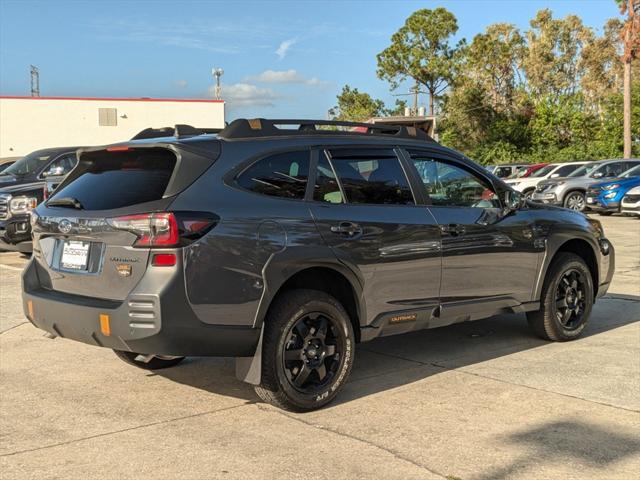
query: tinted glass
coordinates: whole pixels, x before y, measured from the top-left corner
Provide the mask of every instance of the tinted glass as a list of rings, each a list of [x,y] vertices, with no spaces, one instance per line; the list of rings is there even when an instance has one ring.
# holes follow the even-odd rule
[[[426,191],[433,205],[442,206],[489,208],[500,208],[500,203],[494,191],[484,180],[468,171],[451,164],[419,154],[413,154],[412,158],[415,166],[425,186]]]
[[[414,204],[413,196],[406,177],[399,160],[392,150],[381,150],[368,153],[360,153],[356,155],[344,155],[340,152],[332,152],[331,162],[341,184],[348,203],[371,204]]]
[[[546,166],[541,168],[533,172],[530,176],[532,178],[538,178],[543,177],[548,174],[557,167],[555,166],[557,165],[548,165]]]
[[[307,183],[309,168],[310,151],[299,151],[297,152],[289,152],[268,157],[258,161],[246,170],[237,178],[237,182],[241,187],[254,192],[266,195],[294,199],[304,199]]]
[[[46,169],[42,174],[48,176],[53,176],[66,175],[74,168],[77,163],[77,157],[75,153],[66,154],[60,157],[51,163]]]
[[[584,165],[577,169],[569,175],[567,176],[574,177],[578,177],[585,176],[591,173],[599,167],[602,165],[597,163],[596,163],[594,164],[588,164]]]
[[[164,149],[149,148],[127,152],[101,152],[83,155],[81,169],[86,169],[80,176],[60,190],[56,190],[51,198],[58,199],[66,197],[73,198],[79,201],[85,210],[94,210],[113,209],[160,199],[163,195],[173,171],[176,159],[174,154]]]
[[[615,162],[601,165],[600,167],[594,170],[590,174],[590,176],[596,178],[612,178],[619,177],[626,169],[626,163],[622,162]]]
[[[39,171],[51,159],[52,153],[50,150],[40,150],[32,153],[16,161],[15,163],[4,170],[2,174],[25,175]]]
[[[315,184],[314,187],[313,199],[317,201],[323,201],[331,203],[343,203],[344,201],[340,188],[333,171],[324,153],[320,153],[320,158],[318,164]]]
[[[497,167],[493,173],[498,177],[501,178],[505,178],[511,175],[512,171],[511,167]]]
[[[633,177],[640,176],[640,164],[637,164],[637,165],[624,172],[622,175],[623,177],[628,178]]]
[[[569,175],[577,169],[581,167],[580,165],[566,165],[561,167],[556,171],[553,173],[558,174],[559,177],[564,177]]]

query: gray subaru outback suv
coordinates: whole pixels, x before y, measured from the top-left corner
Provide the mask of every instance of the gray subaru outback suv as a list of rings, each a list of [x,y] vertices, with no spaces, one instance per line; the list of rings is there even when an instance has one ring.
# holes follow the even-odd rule
[[[506,312],[523,312],[536,335],[551,341],[576,339],[585,328],[595,299],[606,292],[614,269],[614,251],[598,222],[573,211],[528,202],[485,169],[412,128],[326,121],[239,119],[214,136],[184,126],[171,137],[140,140],[79,151],[79,163],[49,200],[36,208],[33,215],[34,253],[23,274],[23,304],[27,319],[50,334],[114,350],[122,360],[142,368],[155,369],[176,365],[187,355],[235,356],[238,377],[255,385],[259,397],[275,405],[297,411],[312,410],[330,402],[345,384],[354,360],[355,344],[380,337],[475,320]]]

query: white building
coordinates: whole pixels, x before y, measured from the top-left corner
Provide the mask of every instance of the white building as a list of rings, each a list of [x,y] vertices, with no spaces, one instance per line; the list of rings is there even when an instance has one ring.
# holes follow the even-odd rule
[[[102,145],[126,140],[148,127],[171,127],[177,124],[185,124],[203,128],[223,128],[225,121],[225,105],[223,100],[201,99],[104,98],[44,97],[30,97],[0,96],[0,158],[23,156],[35,150],[48,147]]]

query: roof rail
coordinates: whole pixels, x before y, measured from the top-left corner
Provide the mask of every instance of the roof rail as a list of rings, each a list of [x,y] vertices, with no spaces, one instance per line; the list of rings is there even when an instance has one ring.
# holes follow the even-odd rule
[[[219,132],[223,129],[217,128],[197,128],[190,125],[181,124],[177,124],[173,127],[148,128],[141,131],[130,139],[132,140],[136,140],[166,137],[173,137],[180,138],[205,134],[214,134]]]
[[[280,136],[303,135],[361,135],[390,136],[397,138],[428,141],[434,141],[427,133],[420,129],[411,126],[364,123],[329,120],[266,119],[261,118],[253,119],[236,119],[219,132],[218,136],[225,139],[251,138]],[[323,127],[342,127],[342,130],[334,129],[317,129],[318,126]],[[299,128],[279,128],[279,126],[297,125]]]

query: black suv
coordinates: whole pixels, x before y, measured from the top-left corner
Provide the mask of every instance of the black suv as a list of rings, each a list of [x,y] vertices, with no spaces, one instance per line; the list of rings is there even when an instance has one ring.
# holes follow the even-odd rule
[[[571,210],[525,202],[518,193],[461,154],[443,147],[413,128],[322,121],[239,119],[216,135],[183,134],[80,150],[78,165],[47,201],[36,208],[33,215],[34,255],[23,273],[23,308],[30,322],[51,334],[113,349],[122,360],[143,368],[154,369],[176,365],[186,355],[233,356],[239,378],[254,384],[260,398],[284,408],[301,411],[315,409],[331,401],[346,382],[354,360],[355,344],[379,337],[485,318],[503,312],[525,312],[533,331],[546,340],[571,341],[583,332],[595,300],[607,291],[614,269],[614,252],[599,223]]]
[[[0,251],[9,250],[30,253],[32,249],[30,221],[30,211],[43,200],[45,182],[60,182],[75,166],[77,162],[76,151],[79,147],[58,147],[39,150],[33,152],[15,162],[0,173]]]

